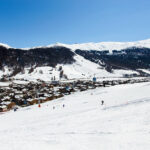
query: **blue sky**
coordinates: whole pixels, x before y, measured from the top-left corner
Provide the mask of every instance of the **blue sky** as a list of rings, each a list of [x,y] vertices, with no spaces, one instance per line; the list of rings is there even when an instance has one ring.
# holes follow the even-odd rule
[[[150,0],[0,0],[0,42],[5,43],[11,46],[16,47],[30,47],[43,45],[47,45],[53,43],[59,42],[71,44],[72,43],[94,42],[107,41],[134,41],[139,40],[146,39],[150,38],[150,10],[149,8],[150,4]]]

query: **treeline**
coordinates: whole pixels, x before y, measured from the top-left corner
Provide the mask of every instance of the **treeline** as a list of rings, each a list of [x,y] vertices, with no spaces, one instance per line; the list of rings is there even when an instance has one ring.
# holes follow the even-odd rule
[[[111,71],[111,69],[130,69],[134,70],[139,69],[149,69],[150,65],[150,49],[146,48],[138,48],[132,47],[134,48],[130,48],[119,51],[115,50],[111,53],[108,52],[110,51],[97,51],[93,50],[89,51],[81,50],[76,50],[76,53],[84,57],[84,58],[96,63],[99,63],[108,70]]]
[[[71,64],[75,61],[73,57],[75,54],[67,48],[63,47],[49,47],[51,48],[46,47],[36,48],[27,50],[10,48],[8,49],[4,47],[0,46],[0,70],[1,70],[6,66],[13,69],[15,74],[21,71],[26,67],[31,67],[31,69],[34,65],[34,67],[49,66],[54,67],[58,64]]]

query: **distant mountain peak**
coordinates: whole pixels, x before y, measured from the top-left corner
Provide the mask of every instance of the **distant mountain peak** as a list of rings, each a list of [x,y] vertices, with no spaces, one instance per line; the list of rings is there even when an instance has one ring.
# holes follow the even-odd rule
[[[0,46],[7,48],[10,48],[10,46],[6,44],[0,43]]]
[[[99,50],[97,51],[110,50],[108,51],[112,52],[112,50],[120,50],[132,47],[143,47],[150,48],[150,39],[146,39],[148,40],[144,40],[132,42],[100,42],[96,43],[92,42],[86,43],[76,44],[78,43],[74,44],[69,44],[57,43],[46,46],[49,47],[53,47],[60,46],[69,48],[74,51],[77,49],[86,50]]]
[[[95,50],[99,51],[108,50],[111,52],[113,51],[111,50],[120,50],[132,47],[141,47],[150,48],[150,39],[148,39],[144,40],[131,42],[110,42],[112,41],[108,42],[101,42],[93,43],[95,42],[83,43],[67,44],[56,42],[58,43],[52,44],[45,46],[31,47],[33,48],[32,49],[46,47],[65,47],[70,49],[74,51],[78,49],[85,50]],[[4,44],[0,43],[1,46],[8,48],[9,48],[11,47],[6,44]],[[21,49],[27,50],[32,48],[23,48]]]

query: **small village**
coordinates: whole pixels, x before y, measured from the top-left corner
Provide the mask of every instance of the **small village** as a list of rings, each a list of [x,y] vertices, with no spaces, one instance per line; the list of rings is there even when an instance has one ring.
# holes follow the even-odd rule
[[[150,80],[149,78],[134,79],[114,80],[96,81],[96,78],[93,78],[93,80],[87,80],[67,81],[62,81],[64,82],[56,81],[46,82],[42,81],[36,82],[30,82],[26,84],[21,84],[13,83],[9,84],[9,86],[2,87],[1,85],[0,90],[0,112],[5,112],[14,109],[14,111],[21,107],[26,107],[32,105],[38,104],[40,108],[40,104],[48,101],[55,100],[55,99],[63,97],[63,96],[71,94],[75,92],[80,92],[85,91],[90,89],[94,89],[100,87],[106,87],[113,86],[121,84],[131,84],[143,82],[149,82]]]

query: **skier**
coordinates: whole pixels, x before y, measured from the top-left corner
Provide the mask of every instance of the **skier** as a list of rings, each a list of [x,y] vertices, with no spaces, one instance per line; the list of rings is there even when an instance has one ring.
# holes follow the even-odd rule
[[[14,112],[17,111],[18,108],[16,106],[14,109]]]
[[[55,109],[55,106],[53,106],[53,109]]]
[[[65,106],[65,104],[63,104],[63,109]]]
[[[41,107],[40,100],[38,100],[38,107],[40,108]]]
[[[104,101],[102,99],[101,104],[102,105],[104,105]]]

